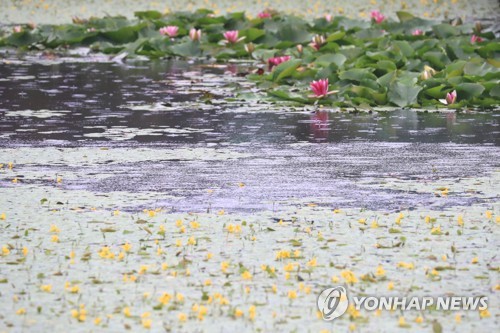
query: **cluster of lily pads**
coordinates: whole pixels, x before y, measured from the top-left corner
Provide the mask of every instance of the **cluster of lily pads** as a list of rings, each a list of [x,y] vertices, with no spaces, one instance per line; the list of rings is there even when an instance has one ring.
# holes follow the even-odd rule
[[[123,17],[91,18],[87,20],[73,18],[73,24],[15,26],[13,32],[4,32],[0,40],[0,46],[27,49],[65,48],[76,45],[89,46],[93,51],[114,54],[143,55],[151,58],[172,57],[215,59],[219,61],[231,61],[237,59],[255,61],[257,68],[248,75],[263,90],[275,98],[306,104],[320,103],[324,105],[365,107],[384,106],[435,108],[441,106],[449,108],[474,107],[494,107],[500,105],[500,60],[500,43],[492,32],[486,32],[480,23],[464,24],[459,20],[444,22],[420,19],[406,12],[397,12],[398,21],[388,19],[378,11],[372,12],[370,21],[328,15],[311,21],[299,17],[281,14],[272,10],[265,10],[255,18],[249,18],[243,13],[231,13],[216,17],[211,10],[199,10],[195,12],[183,12],[164,14],[154,11],[136,12],[133,21]]]

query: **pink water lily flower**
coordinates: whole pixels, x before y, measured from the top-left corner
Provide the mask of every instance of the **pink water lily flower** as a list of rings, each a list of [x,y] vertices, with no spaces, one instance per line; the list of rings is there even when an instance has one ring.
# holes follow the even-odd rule
[[[481,42],[484,40],[481,37],[476,35],[472,35],[470,41],[472,43],[476,43]]]
[[[278,66],[278,65],[291,59],[291,57],[289,56],[280,56],[282,57],[277,57],[269,58],[268,61],[269,71],[271,71],[274,66]]]
[[[385,16],[377,10],[375,10],[371,12],[371,18],[378,24],[382,23],[385,19]]]
[[[238,38],[239,32],[236,30],[232,30],[234,31],[226,31],[223,35],[225,39],[223,42],[225,44],[229,43],[230,44],[234,44],[241,41],[245,39],[245,37]]]
[[[309,96],[309,97],[314,98],[322,98],[327,96],[328,95],[338,92],[339,91],[328,91],[329,89],[329,83],[328,78],[326,79],[322,79],[315,81],[310,82],[310,86],[314,94]]]
[[[176,37],[178,33],[178,29],[180,29],[176,26],[167,26],[159,29],[160,34],[165,35],[166,35],[171,38]]]
[[[332,16],[331,14],[325,14],[325,16],[324,16],[326,21],[330,23],[331,22],[333,17]]]
[[[258,13],[258,18],[263,19],[267,18],[271,18],[272,14],[267,11],[263,11],[263,12]]]
[[[189,30],[189,38],[193,41],[199,41],[201,38],[201,29],[197,29],[193,28]]]
[[[423,30],[419,29],[415,29],[412,33],[413,36],[419,36],[424,34]]]
[[[447,94],[445,99],[439,99],[440,102],[446,105],[453,104],[455,103],[457,96],[456,90],[453,91]]]
[[[18,33],[22,32],[22,27],[18,25],[19,26],[15,26],[14,25],[13,30],[15,33]]]

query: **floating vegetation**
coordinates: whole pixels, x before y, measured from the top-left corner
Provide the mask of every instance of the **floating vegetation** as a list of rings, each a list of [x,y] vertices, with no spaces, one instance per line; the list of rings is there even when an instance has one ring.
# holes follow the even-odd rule
[[[75,18],[73,24],[57,25],[30,25],[18,26],[1,37],[0,46],[13,47],[25,50],[62,50],[77,46],[86,46],[95,52],[120,55],[114,59],[121,62],[125,57],[144,56],[151,58],[174,57],[217,60],[223,62],[239,60],[252,61],[253,67],[250,72],[241,73],[255,82],[257,86],[275,99],[297,103],[366,108],[377,106],[411,107],[428,109],[473,107],[490,108],[500,104],[500,64],[499,60],[500,44],[492,31],[488,31],[480,24],[464,24],[459,20],[444,22],[422,19],[405,12],[397,12],[398,21],[389,19],[377,11],[372,12],[371,21],[329,15],[309,21],[305,19],[268,10],[250,20],[244,13],[230,13],[220,16],[209,10],[165,14],[155,11],[135,12],[136,19],[130,20],[124,17],[112,17],[81,19]],[[327,93],[317,94],[317,85],[312,82],[324,82]]]

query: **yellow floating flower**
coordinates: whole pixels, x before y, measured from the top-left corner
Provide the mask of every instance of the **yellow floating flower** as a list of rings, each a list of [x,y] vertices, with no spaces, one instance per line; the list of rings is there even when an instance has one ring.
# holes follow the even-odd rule
[[[0,214],[0,220],[6,220],[6,215],[7,214],[4,213]]]
[[[22,315],[26,314],[26,309],[24,308],[19,308],[16,312],[17,315]]]
[[[309,261],[307,262],[307,266],[312,267],[316,267],[317,265],[317,258],[315,257],[313,258]]]
[[[2,255],[5,256],[9,255],[10,254],[10,250],[9,247],[4,245],[3,247],[2,245]]]
[[[129,307],[124,307],[122,311],[125,317],[130,317],[132,316],[131,311]]]
[[[196,241],[195,237],[191,236],[188,240],[188,245],[196,245],[197,241]]]
[[[294,290],[289,290],[288,293],[288,298],[291,299],[296,299],[297,297],[297,292]]]
[[[382,265],[378,265],[378,266],[375,273],[376,276],[385,276],[386,273]]]
[[[41,285],[40,289],[45,292],[49,292],[49,294],[52,290],[52,285],[48,284],[49,285]]]
[[[394,288],[394,284],[391,280],[388,284],[388,290],[393,290]]]
[[[131,248],[132,250],[132,246],[131,244],[127,242],[127,244],[126,242],[123,246],[122,244],[122,247],[125,252],[130,252]]]
[[[420,314],[417,318],[416,316],[415,322],[420,324],[421,323],[425,320],[424,319]]]
[[[252,274],[247,270],[245,271],[241,274],[241,277],[245,280],[251,280],[252,278]]]
[[[346,282],[346,283],[350,284],[357,283],[358,281],[357,277],[355,275],[352,271],[348,270],[345,270],[341,272],[342,279],[343,277]]]
[[[60,230],[55,224],[51,224],[49,231],[49,232],[54,233],[59,233],[60,231]]]

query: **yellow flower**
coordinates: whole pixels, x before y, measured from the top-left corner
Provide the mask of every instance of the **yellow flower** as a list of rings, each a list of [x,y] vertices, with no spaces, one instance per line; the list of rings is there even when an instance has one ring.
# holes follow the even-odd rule
[[[403,327],[407,326],[407,324],[404,317],[402,316],[400,316],[398,322],[399,326],[402,327]]]
[[[186,233],[186,229],[185,226],[181,226],[179,229],[179,232],[182,233]]]
[[[371,228],[374,229],[378,228],[379,226],[376,220],[374,220],[371,224]]]
[[[171,295],[167,293],[163,293],[159,298],[158,300],[161,304],[165,305],[169,303],[172,297]],[[183,297],[182,294],[181,296]]]
[[[277,292],[277,286],[273,284],[271,288],[273,293],[276,294]]]
[[[290,272],[294,270],[295,268],[295,264],[290,262],[291,263],[289,263],[283,267],[284,271],[286,272]]]
[[[255,305],[251,305],[249,308],[248,313],[249,311],[249,318],[250,320],[254,320],[256,315],[256,309]]]
[[[227,269],[229,268],[229,262],[225,261],[224,261],[222,262],[221,263],[221,269],[223,273],[227,273]]]
[[[286,250],[281,250],[277,252],[276,253],[276,260],[287,259],[285,258],[290,258],[290,251]]]
[[[183,225],[183,221],[181,220],[176,220],[176,227],[180,227],[179,228]]]
[[[99,325],[101,323],[102,319],[100,317],[96,317],[94,320],[94,324],[97,325]]]
[[[252,278],[252,274],[247,270],[241,274],[241,277],[245,280],[251,280]]]
[[[442,234],[441,227],[439,226],[435,226],[437,227],[433,227],[431,230],[431,234],[434,235],[440,235]]]
[[[351,332],[356,330],[356,325],[353,323],[352,322],[349,326],[349,331],[351,331]]]
[[[420,324],[421,323],[425,320],[424,319],[420,314],[417,318],[416,316],[415,322]]]
[[[485,212],[485,216],[489,219],[491,219],[493,215],[492,211],[489,211],[489,210]]]
[[[192,235],[188,240],[188,245],[196,245],[196,240]]]
[[[151,313],[149,312],[145,312],[141,314],[141,318],[147,318],[151,317]]]
[[[22,315],[26,314],[26,309],[24,308],[19,308],[16,312],[17,315]]]
[[[238,317],[242,317],[244,314],[242,310],[238,308],[237,307],[234,311],[234,316],[238,318]]]
[[[462,215],[458,215],[457,222],[458,220],[458,225],[461,226],[465,225],[464,224],[463,217]]]
[[[442,255],[442,259],[443,261],[447,261],[447,256],[446,255]]]
[[[399,262],[397,265],[397,267],[405,268],[409,270],[413,270],[415,268],[413,263]]]
[[[51,242],[58,243],[59,241],[59,237],[56,235],[52,235],[51,240]]]
[[[147,329],[150,329],[152,325],[152,320],[150,319],[145,318],[144,320],[143,318],[141,322],[143,327]]]
[[[178,316],[178,320],[181,322],[186,322],[187,320],[187,315],[184,313],[179,313]]]
[[[4,245],[2,248],[2,255],[5,256],[6,256],[10,254],[10,250],[9,247]]]
[[[292,290],[288,291],[288,298],[291,299],[296,299],[297,297],[297,292],[295,290]]]
[[[489,309],[484,309],[479,311],[480,318],[486,318],[491,317],[491,315],[489,311],[487,310]]]
[[[477,264],[479,261],[478,257],[474,257],[471,262],[473,264]]]
[[[162,263],[161,268],[163,270],[167,270],[168,268],[168,264],[166,263]]]
[[[356,309],[354,305],[349,305],[348,309],[347,311],[350,316],[354,319],[355,319],[361,316],[360,311]]]
[[[337,283],[341,280],[336,276],[332,276],[332,281],[333,283]]]
[[[40,289],[45,292],[49,292],[50,293],[52,289],[52,285],[48,284],[49,285],[41,285]]]
[[[295,250],[293,254],[294,257],[296,258],[300,257],[301,253],[301,251],[299,250]]]
[[[60,230],[55,224],[51,224],[49,231],[49,232],[54,233],[59,233],[60,231]]]
[[[132,245],[131,244],[127,242],[127,244],[126,242],[123,246],[122,244],[122,247],[125,252],[129,252],[132,248]]]
[[[336,214],[337,214],[341,212],[341,210],[340,209],[336,209],[332,212]]]
[[[217,214],[220,215],[224,215],[225,213],[225,211],[224,210],[220,210],[220,212],[219,210]]]
[[[0,220],[6,220],[6,214],[4,213],[3,212],[0,216]]]
[[[115,210],[113,213],[114,216],[118,216],[120,213],[120,211],[119,210]]]
[[[175,244],[177,248],[178,247],[182,247],[182,240],[181,239],[177,239]]]
[[[425,216],[425,223],[427,223],[427,224],[431,222],[431,217],[429,216]]]
[[[190,222],[190,227],[193,229],[197,229],[201,226],[200,225],[197,221],[194,221]]]
[[[22,252],[24,256],[27,256],[29,251],[27,247],[23,247]]]
[[[388,290],[393,290],[394,288],[394,284],[391,280],[388,284]]]
[[[131,311],[129,307],[125,307],[122,312],[124,312],[122,313],[126,316],[124,317],[131,317],[132,315],[131,316]]]
[[[380,276],[385,276],[385,272],[386,273],[382,265],[379,265],[377,268],[377,269],[375,273],[375,275]]]
[[[141,265],[139,269],[138,274],[142,274],[146,273],[149,267],[146,265]]]
[[[358,220],[359,223],[365,225],[366,223],[366,219],[364,218],[362,218]]]
[[[13,179],[12,178],[12,183],[14,183],[14,184],[18,183],[18,178],[17,177]]]
[[[211,286],[212,285],[212,281],[210,279],[206,279],[204,282],[204,285],[207,286]]]
[[[80,289],[81,288],[77,285],[72,286],[69,290],[69,292],[74,294],[79,293]]]
[[[176,296],[176,301],[180,303],[182,303],[184,301],[184,297],[183,294],[179,293],[177,293]]]
[[[349,270],[345,270],[341,272],[341,276],[345,279],[346,283],[352,284],[358,282],[358,280],[353,272]]]
[[[315,257],[311,259],[307,264],[307,266],[312,267],[316,267],[317,265],[317,257],[316,259]]]

